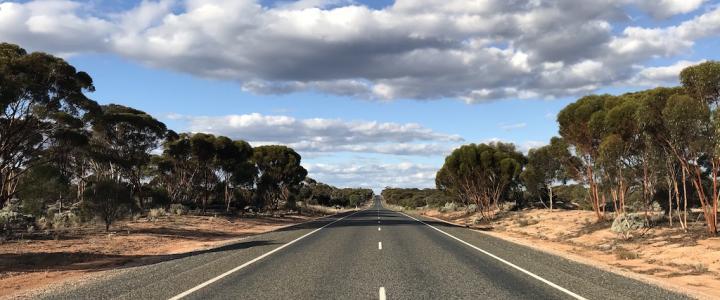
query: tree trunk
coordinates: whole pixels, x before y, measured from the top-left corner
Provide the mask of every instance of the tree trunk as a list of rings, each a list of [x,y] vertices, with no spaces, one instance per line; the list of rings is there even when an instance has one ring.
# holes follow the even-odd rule
[[[669,226],[672,227],[673,227],[672,208],[672,189],[671,184],[669,178],[667,182],[668,186],[668,209],[667,213],[668,213]]]
[[[553,197],[552,186],[550,183],[548,186],[549,195],[549,199],[550,211],[554,210],[553,209]]]

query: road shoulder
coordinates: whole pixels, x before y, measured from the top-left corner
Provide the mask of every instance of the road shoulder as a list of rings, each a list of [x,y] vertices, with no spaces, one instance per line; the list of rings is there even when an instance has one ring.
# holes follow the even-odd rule
[[[680,294],[688,295],[694,298],[701,299],[717,299],[720,295],[717,290],[702,287],[690,288],[683,282],[676,282],[671,278],[663,280],[653,276],[631,272],[619,266],[612,260],[600,260],[595,256],[587,255],[587,249],[582,249],[582,251],[575,246],[557,242],[550,241],[529,235],[523,235],[511,232],[503,231],[496,231],[483,227],[480,229],[470,227],[463,223],[448,220],[415,212],[404,212],[416,217],[425,218],[444,223],[453,226],[463,227],[476,233],[482,235],[500,239],[504,241],[523,246],[548,254],[560,257],[588,266],[655,286]]]

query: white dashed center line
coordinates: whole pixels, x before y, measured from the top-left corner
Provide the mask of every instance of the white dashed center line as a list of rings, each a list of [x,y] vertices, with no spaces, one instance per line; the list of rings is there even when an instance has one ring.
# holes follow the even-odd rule
[[[379,300],[386,300],[386,294],[385,289],[384,287],[380,287],[379,290]]]
[[[378,227],[378,231],[381,231],[381,229],[382,228]]]
[[[382,242],[378,242],[378,249],[381,250],[382,250]]]

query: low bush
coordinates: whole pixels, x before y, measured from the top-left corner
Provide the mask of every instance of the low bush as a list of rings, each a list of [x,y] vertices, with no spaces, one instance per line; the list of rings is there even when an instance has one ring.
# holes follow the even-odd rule
[[[650,227],[649,226],[648,221],[644,215],[636,213],[632,213],[630,214],[619,214],[614,220],[611,226],[611,231],[621,234],[626,239],[630,237],[632,232],[638,230]]]
[[[156,220],[161,217],[163,217],[169,215],[168,211],[164,208],[153,208],[149,210],[148,215],[148,219],[152,220]]]
[[[19,212],[20,206],[11,203],[0,210],[0,235],[7,236],[11,236],[17,233],[26,232],[33,230],[35,223],[35,218],[31,215],[27,215]]]
[[[454,202],[449,202],[444,204],[444,206],[440,208],[440,212],[452,212],[457,211],[458,207],[458,205]]]
[[[539,223],[539,220],[533,219],[524,218],[520,218],[516,220],[516,222],[520,227],[524,227],[537,224]]]
[[[621,248],[618,247],[615,251],[615,254],[618,259],[627,260],[637,259],[640,258],[640,254],[636,252]]]
[[[184,215],[188,213],[189,211],[188,207],[181,204],[171,204],[169,209],[169,213],[176,215]]]

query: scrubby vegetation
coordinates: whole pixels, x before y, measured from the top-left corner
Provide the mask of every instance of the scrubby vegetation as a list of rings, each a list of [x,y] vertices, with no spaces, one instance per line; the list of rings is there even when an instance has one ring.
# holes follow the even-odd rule
[[[410,188],[406,189],[398,188],[387,188],[382,191],[381,195],[386,203],[407,208],[430,207],[438,208],[457,200],[447,194],[437,189],[422,189]]]
[[[86,96],[95,90],[91,76],[76,69],[61,58],[40,52],[28,53],[17,45],[0,43],[0,102],[3,110],[0,120],[0,234],[5,237],[39,228],[56,229],[99,220],[108,231],[115,220],[133,215],[150,215],[151,219],[166,214],[204,213],[208,210],[226,214],[298,209],[297,202],[331,206],[353,207],[361,205],[373,196],[372,190],[364,189],[339,189],[306,179],[307,172],[301,165],[301,156],[291,148],[274,145],[254,147],[242,140],[202,133],[175,133],[149,114],[133,108],[115,104],[101,105]]]

